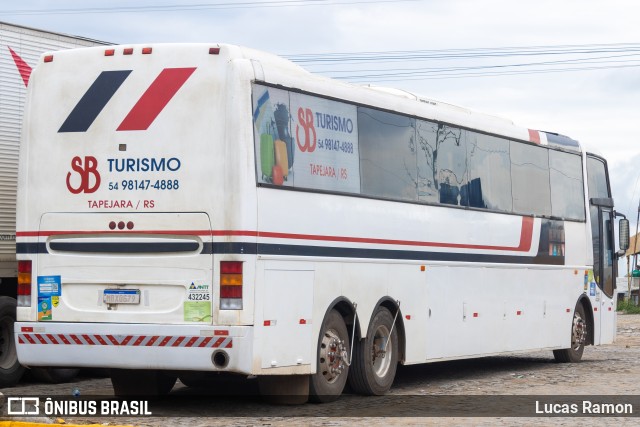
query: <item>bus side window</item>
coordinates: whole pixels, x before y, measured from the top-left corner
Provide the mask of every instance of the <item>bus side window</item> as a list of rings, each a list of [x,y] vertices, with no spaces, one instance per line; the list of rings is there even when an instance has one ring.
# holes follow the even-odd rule
[[[415,201],[418,199],[417,192],[418,183],[415,147],[415,119],[362,107],[358,107],[358,130],[361,180],[361,194],[399,200]]]
[[[582,163],[579,155],[562,152],[550,149],[549,153],[552,207],[552,212],[553,216],[558,217],[585,221],[584,199],[583,190]]]
[[[416,124],[417,128],[417,151],[418,157],[417,161],[420,180],[419,200],[446,204],[467,206],[466,201],[461,193],[461,189],[467,184],[468,178],[466,143],[465,136],[466,132],[462,129],[424,120],[418,120]]]
[[[467,131],[467,143],[469,170],[469,182],[461,191],[463,198],[469,200],[464,205],[477,208],[486,208],[500,211],[511,212],[513,208],[510,170],[509,141],[505,139],[470,131]]]
[[[511,142],[510,152],[511,156],[511,168],[513,203],[513,209],[515,213],[529,214],[549,216],[552,214],[551,209],[550,179],[549,166],[549,150],[543,147],[515,142]]]

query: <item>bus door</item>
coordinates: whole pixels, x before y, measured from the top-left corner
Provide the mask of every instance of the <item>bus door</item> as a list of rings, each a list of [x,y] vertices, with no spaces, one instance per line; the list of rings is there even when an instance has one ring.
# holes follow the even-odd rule
[[[615,283],[616,277],[614,241],[613,229],[614,215],[611,209],[601,209],[600,221],[601,235],[601,262],[599,286],[599,290],[604,294],[600,299],[599,312],[600,310],[600,329],[601,333],[600,342],[605,343],[613,342],[616,331],[616,296]]]
[[[614,220],[613,201],[610,194],[606,165],[604,160],[589,156],[587,160],[587,171],[589,187],[589,202],[593,250],[593,275],[589,274],[585,284],[587,293],[592,303],[594,319],[594,344],[612,343],[615,336],[616,321],[615,290],[616,264],[614,230],[613,224]]]

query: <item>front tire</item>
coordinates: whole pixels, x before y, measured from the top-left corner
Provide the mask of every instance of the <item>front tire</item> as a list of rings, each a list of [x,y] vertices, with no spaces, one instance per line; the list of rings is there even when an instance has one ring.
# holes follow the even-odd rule
[[[394,318],[389,310],[384,307],[379,307],[374,314],[369,326],[366,338],[354,345],[354,356],[349,374],[349,384],[355,392],[366,395],[383,395],[390,389],[395,377],[399,355],[397,329],[393,327]]]
[[[571,347],[567,349],[554,350],[553,354],[556,361],[562,363],[575,363],[580,361],[582,357],[586,341],[589,333],[588,328],[588,324],[583,305],[578,303],[574,312],[571,331]]]
[[[338,311],[332,309],[325,318],[320,331],[317,348],[317,372],[311,375],[309,386],[310,401],[321,403],[334,401],[340,397],[346,384],[349,371],[348,361],[350,350],[348,332],[344,320]]]

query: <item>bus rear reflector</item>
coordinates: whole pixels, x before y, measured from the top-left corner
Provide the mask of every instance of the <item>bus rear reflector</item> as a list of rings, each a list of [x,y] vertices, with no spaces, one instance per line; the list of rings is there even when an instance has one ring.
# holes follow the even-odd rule
[[[31,307],[32,279],[32,261],[18,261],[18,277],[17,300],[17,305],[21,307]]]
[[[243,263],[238,261],[220,261],[220,309],[233,310],[239,310],[243,308],[242,299],[243,277]]]
[[[46,55],[44,58],[44,62],[47,63],[52,62],[53,60],[53,55]]]

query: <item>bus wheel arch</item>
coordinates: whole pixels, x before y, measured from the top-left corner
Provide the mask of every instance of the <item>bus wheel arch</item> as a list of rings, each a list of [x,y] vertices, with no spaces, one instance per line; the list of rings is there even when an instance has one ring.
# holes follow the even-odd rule
[[[595,345],[595,338],[594,334],[595,330],[594,325],[595,327],[593,312],[594,314],[593,308],[591,302],[587,296],[583,294],[579,300],[578,300],[577,304],[582,304],[585,314],[587,325],[587,337],[585,345]]]
[[[405,359],[406,349],[406,337],[403,313],[401,309],[398,305],[396,301],[388,297],[381,299],[378,305],[385,307],[389,310],[396,320],[394,330],[397,330],[398,340],[398,348],[399,354],[398,361],[402,363]]]
[[[329,306],[325,314],[325,318],[332,309],[338,311],[343,318],[347,327],[351,345],[353,344],[351,341],[361,336],[361,325],[359,317],[359,313],[356,315],[357,310],[354,306],[353,302],[344,297],[338,297]],[[355,333],[354,330],[354,320],[355,322]]]

